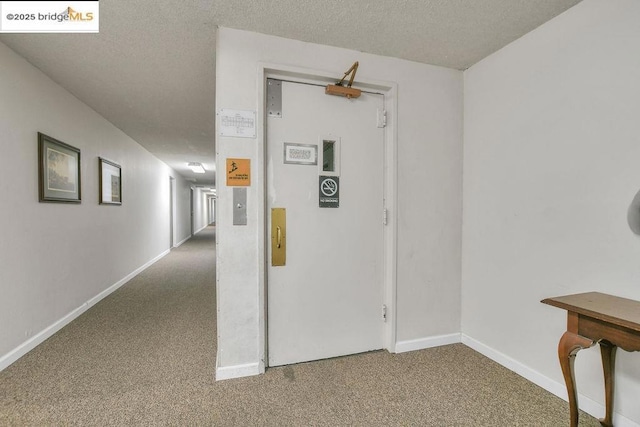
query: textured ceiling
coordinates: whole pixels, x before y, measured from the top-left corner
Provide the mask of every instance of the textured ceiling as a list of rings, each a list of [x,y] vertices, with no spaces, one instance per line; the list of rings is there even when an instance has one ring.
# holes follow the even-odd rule
[[[214,184],[215,64],[215,30],[217,26],[241,29],[405,59],[463,70],[576,4],[581,0],[281,0],[267,1],[245,0],[133,0],[126,2],[103,0],[100,4],[100,34],[2,34],[0,40],[6,44],[185,177],[195,179],[198,185]],[[209,171],[204,175],[194,175],[185,166],[190,161],[202,162]]]

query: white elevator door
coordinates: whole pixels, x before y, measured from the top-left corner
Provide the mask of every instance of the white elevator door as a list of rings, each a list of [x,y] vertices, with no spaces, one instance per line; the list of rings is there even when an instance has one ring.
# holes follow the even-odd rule
[[[282,116],[267,118],[267,201],[268,231],[267,278],[268,359],[269,367],[382,349],[383,345],[383,285],[384,129],[378,127],[377,115],[383,111],[384,97],[378,94],[363,93],[360,98],[354,99],[325,95],[324,87],[282,81]],[[339,168],[339,208],[319,207],[319,176],[324,175],[322,162],[323,140],[337,141],[335,155]],[[271,266],[271,208],[286,208],[286,266]],[[284,164],[284,143],[318,145],[319,165]]]

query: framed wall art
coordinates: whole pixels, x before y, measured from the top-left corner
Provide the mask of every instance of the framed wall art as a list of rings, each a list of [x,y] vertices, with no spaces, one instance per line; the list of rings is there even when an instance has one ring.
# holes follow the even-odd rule
[[[79,149],[64,143],[39,132],[38,137],[39,179],[39,202],[81,203],[81,153]]]
[[[122,189],[121,166],[108,160],[99,157],[99,183],[100,191],[99,204],[122,205]]]

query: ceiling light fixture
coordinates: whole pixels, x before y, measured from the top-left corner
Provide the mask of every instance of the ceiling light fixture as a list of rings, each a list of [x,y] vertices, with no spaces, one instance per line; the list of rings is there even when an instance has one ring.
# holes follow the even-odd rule
[[[189,161],[188,166],[194,173],[203,174],[205,173],[205,169],[203,165],[201,163],[195,162],[190,162]]]

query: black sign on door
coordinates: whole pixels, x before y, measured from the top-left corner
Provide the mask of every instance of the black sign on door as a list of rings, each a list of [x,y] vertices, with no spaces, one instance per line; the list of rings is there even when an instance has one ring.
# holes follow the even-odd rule
[[[319,207],[324,208],[339,208],[339,177],[333,176],[319,176]]]

